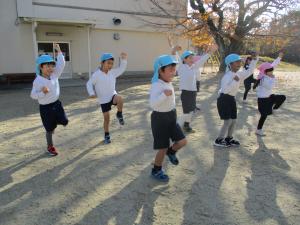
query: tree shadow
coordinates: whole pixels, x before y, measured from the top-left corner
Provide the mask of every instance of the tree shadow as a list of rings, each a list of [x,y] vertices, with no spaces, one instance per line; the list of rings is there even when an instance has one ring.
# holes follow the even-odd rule
[[[86,214],[80,222],[76,223],[77,225],[98,224],[104,225],[111,224],[112,220],[117,225],[129,225],[136,224],[147,225],[153,224],[154,220],[154,206],[157,199],[164,191],[168,189],[168,186],[151,179],[149,175],[150,167],[146,167],[140,174],[138,177],[123,188],[116,194],[107,199],[96,207]]]
[[[49,156],[45,153],[26,161],[26,160],[20,162],[16,164],[4,169],[0,171],[0,188],[1,188],[7,185],[12,182],[13,182],[12,174],[13,174],[18,171],[22,169],[30,164],[34,163],[34,162],[39,160],[43,158],[47,158]]]
[[[269,219],[273,219],[282,225],[289,224],[287,219],[278,205],[276,200],[277,196],[277,186],[280,179],[286,172],[290,170],[290,167],[284,159],[279,155],[279,151],[275,149],[268,149],[265,144],[261,137],[257,137],[257,141],[259,146],[251,158],[251,167],[252,173],[251,178],[247,178],[247,186],[248,198],[245,202],[245,208],[249,215],[258,223],[262,223]]]
[[[213,115],[213,111],[217,109],[215,104],[217,97],[217,92],[218,86],[215,90],[211,90],[213,94],[201,101],[201,108],[203,109],[207,138],[207,140],[211,140],[211,148],[213,151],[213,164],[207,171],[201,159],[196,156],[194,158],[196,161],[197,166],[202,172],[201,174],[193,184],[191,191],[184,205],[184,219],[182,224],[186,225],[197,224],[209,224],[227,223],[227,217],[226,206],[223,201],[220,193],[220,189],[227,172],[229,165],[229,159],[230,153],[228,149],[221,149],[213,146],[213,141],[218,133],[217,127]],[[205,88],[209,88],[209,83],[206,82],[212,82],[219,78],[217,75],[205,81]],[[207,143],[203,143],[204,147]]]

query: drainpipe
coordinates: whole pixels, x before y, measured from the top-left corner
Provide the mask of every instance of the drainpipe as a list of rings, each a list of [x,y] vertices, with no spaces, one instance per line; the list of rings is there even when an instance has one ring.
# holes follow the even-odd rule
[[[32,34],[33,40],[34,56],[34,61],[38,56],[38,49],[36,35],[36,30],[38,25],[36,21],[33,21],[32,24]]]
[[[88,68],[89,78],[91,78],[91,54],[90,41],[91,43],[90,37],[91,27],[89,24],[87,27],[87,36],[88,52]]]

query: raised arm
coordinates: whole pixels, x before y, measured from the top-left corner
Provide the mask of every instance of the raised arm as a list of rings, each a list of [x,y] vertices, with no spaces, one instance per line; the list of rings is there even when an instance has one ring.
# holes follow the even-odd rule
[[[201,55],[200,60],[196,61],[195,63],[195,67],[198,68],[203,67],[206,62],[214,52],[218,49],[217,45],[214,44],[214,46],[213,44],[205,54]]]
[[[258,60],[258,56],[257,55],[255,59],[254,57],[250,64],[248,69],[243,68],[243,70],[239,72],[238,71],[238,75],[241,80],[245,80],[247,78],[252,74],[253,74],[257,64]]]
[[[282,58],[283,58],[283,53],[284,55],[283,51],[280,51],[279,55],[278,56],[272,63],[273,68],[277,67],[279,63],[280,63]]]
[[[55,43],[54,45],[54,49],[58,52],[56,64],[54,71],[52,75],[53,76],[59,78],[61,75],[64,69],[65,65],[65,59],[58,44]]]
[[[121,53],[120,58],[121,58],[120,65],[119,67],[111,70],[111,71],[115,77],[118,77],[124,73],[127,67],[127,54],[125,53]]]
[[[183,64],[178,52],[179,50],[180,52],[182,48],[180,47],[182,46],[177,45],[173,47],[172,47],[171,51],[171,55],[173,56],[176,61],[178,61],[178,63],[176,67],[177,68],[181,65]]]

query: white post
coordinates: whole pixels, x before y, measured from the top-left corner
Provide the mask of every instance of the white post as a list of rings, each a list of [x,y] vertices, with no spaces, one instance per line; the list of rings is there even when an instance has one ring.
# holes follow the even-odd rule
[[[33,40],[34,56],[34,61],[38,56],[38,49],[36,35],[36,30],[38,25],[36,21],[33,21],[32,24],[32,36]]]
[[[89,24],[87,27],[87,31],[88,47],[88,65],[89,79],[91,76],[91,55],[90,40],[90,34],[91,28],[90,30],[91,26]]]

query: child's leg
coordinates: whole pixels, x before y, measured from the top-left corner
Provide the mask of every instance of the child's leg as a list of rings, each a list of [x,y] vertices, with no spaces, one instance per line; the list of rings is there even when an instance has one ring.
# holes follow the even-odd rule
[[[116,105],[117,105],[117,111],[118,109],[116,116],[118,120],[120,125],[124,125],[125,124],[124,121],[122,113],[123,105],[123,100],[121,96],[117,95],[113,98],[113,104]]]
[[[259,79],[255,79],[254,85],[253,86],[253,90],[256,89],[260,82],[260,80]]]
[[[158,151],[155,158],[154,165],[154,170],[157,166],[157,169],[161,168],[159,169],[161,170],[164,159],[164,158],[166,154],[167,149],[162,149],[158,150]]]
[[[243,100],[246,100],[248,93],[249,92],[251,88],[251,84],[245,84],[245,90],[243,98]]]
[[[284,102],[286,100],[286,96],[284,95],[274,95],[273,99],[275,100],[273,100],[274,104],[273,102],[274,106],[273,109],[275,110],[279,108]]]
[[[109,134],[109,129],[110,117],[109,110],[108,112],[104,112],[103,114],[104,118],[103,126],[104,128],[104,132]]]
[[[267,117],[267,115],[261,115],[260,119],[259,120],[258,127],[257,125],[257,130],[261,130],[263,127],[265,121]]]
[[[52,135],[53,137],[53,131],[46,131],[46,136],[47,144],[48,148],[52,146],[53,146],[53,140]]]
[[[172,150],[176,152],[186,145],[187,143],[187,139],[185,138],[177,142],[174,142],[172,146],[171,147]]]
[[[231,119],[231,123],[228,128],[228,132],[227,137],[231,137],[232,139],[233,135],[233,134],[236,122],[236,119]]]
[[[113,104],[118,106],[117,107],[118,112],[121,112],[122,114],[123,104],[123,100],[121,96],[118,95],[115,95],[114,99],[113,97]]]
[[[223,126],[222,126],[219,134],[218,139],[224,139],[226,135],[227,133],[228,135],[228,131],[232,121],[231,119],[227,119],[229,120],[224,120]]]

